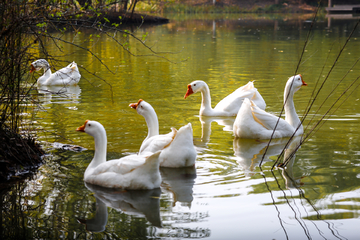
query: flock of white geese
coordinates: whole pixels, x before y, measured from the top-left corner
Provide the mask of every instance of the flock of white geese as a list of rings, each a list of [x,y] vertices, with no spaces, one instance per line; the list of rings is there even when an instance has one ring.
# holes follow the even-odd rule
[[[193,134],[191,122],[177,130],[173,127],[169,134],[159,134],[159,124],[156,112],[150,104],[141,99],[136,103],[128,105],[145,118],[148,128],[148,134],[142,143],[138,155],[131,155],[118,159],[106,161],[107,147],[107,137],[105,129],[102,124],[96,121],[86,120],[84,124],[75,130],[84,132],[92,136],[95,142],[95,154],[84,174],[85,182],[109,188],[136,189],[150,189],[159,188],[161,183],[160,167],[176,168],[194,166],[197,155],[193,142]],[[200,92],[202,96],[200,111],[200,116],[219,117],[236,116],[233,126],[233,133],[236,138],[246,138],[259,139],[282,138],[303,135],[303,127],[295,109],[293,99],[294,93],[302,87],[307,85],[300,74],[289,78],[285,86],[284,95],[285,120],[265,111],[266,103],[251,81],[227,96],[212,109],[210,90],[207,84],[201,80],[194,81],[187,86],[187,91],[184,97],[185,99],[192,94]],[[65,86],[77,84],[81,77],[76,63],[74,62],[54,73],[51,72],[49,63],[44,59],[39,59],[31,64],[31,72],[43,69],[44,74],[36,80],[38,85],[60,85]]]

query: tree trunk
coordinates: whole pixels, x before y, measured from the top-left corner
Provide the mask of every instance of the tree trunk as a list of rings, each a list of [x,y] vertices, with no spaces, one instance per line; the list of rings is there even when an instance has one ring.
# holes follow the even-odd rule
[[[127,11],[128,5],[129,0],[123,0],[124,3],[123,8],[124,11]]]
[[[134,0],[132,8],[132,13],[131,11],[130,19],[132,19],[135,7],[138,1],[139,0]]]

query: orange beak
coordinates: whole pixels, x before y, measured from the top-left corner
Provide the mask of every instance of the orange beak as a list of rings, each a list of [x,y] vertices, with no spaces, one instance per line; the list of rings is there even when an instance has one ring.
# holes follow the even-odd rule
[[[31,64],[31,68],[30,73],[34,72],[36,70],[34,66]]]
[[[307,84],[306,81],[305,83],[301,74],[299,74],[302,80],[303,86],[307,86]]]
[[[86,120],[84,124],[84,125],[81,126],[76,129],[76,131],[85,132],[85,127],[87,123],[89,120]]]
[[[191,84],[188,84],[187,88],[188,88],[186,93],[184,97],[185,100],[189,95],[190,95],[194,93],[191,87]]]
[[[138,109],[137,108],[141,101],[144,101],[141,99],[139,99],[137,103],[133,103],[129,104],[129,108],[130,107],[134,109]]]

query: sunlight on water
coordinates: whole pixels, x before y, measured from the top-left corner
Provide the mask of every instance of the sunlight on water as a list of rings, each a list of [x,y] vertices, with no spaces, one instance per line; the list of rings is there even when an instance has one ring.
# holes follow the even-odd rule
[[[270,170],[287,143],[288,139],[274,139],[266,150],[267,141],[259,140],[235,139],[232,132],[233,118],[213,118],[199,117],[201,97],[199,93],[184,99],[188,83],[198,79],[206,81],[210,88],[213,106],[232,91],[252,80],[267,103],[267,111],[277,115],[281,113],[284,85],[288,78],[294,74],[310,24],[303,18],[285,20],[259,19],[245,21],[246,16],[235,16],[226,20],[194,20],[171,21],[171,24],[140,28],[137,33],[149,32],[147,43],[156,51],[176,53],[162,55],[171,61],[155,57],[131,57],[103,34],[91,47],[113,73],[87,53],[78,50],[63,58],[78,63],[82,77],[78,86],[70,88],[37,88],[32,93],[38,101],[35,120],[38,124],[40,141],[52,149],[46,165],[42,166],[34,180],[29,181],[21,194],[28,205],[38,209],[36,215],[29,214],[26,228],[39,238],[64,238],[61,232],[69,238],[150,238],[177,239],[181,238],[242,239],[353,239],[358,235],[359,213],[360,166],[359,153],[359,113],[358,89],[347,99],[318,131],[298,150],[286,169]],[[94,153],[93,137],[74,131],[88,119],[99,121],[105,126],[108,139],[108,160],[137,153],[148,131],[144,118],[128,105],[143,99],[151,104],[157,112],[161,134],[170,132],[171,127],[179,128],[190,122],[193,128],[194,142],[198,155],[195,168],[173,169],[161,168],[162,188],[149,191],[123,191],[104,189],[83,183],[83,174]],[[354,25],[354,20],[335,22],[329,29],[326,22],[319,21],[312,34],[299,70],[308,85],[295,94],[296,112],[302,117],[318,78],[324,79],[341,46],[345,42],[348,32]],[[342,84],[323,105],[322,110],[316,111],[359,56],[358,30],[339,61],[304,123],[306,134],[359,73],[357,65]],[[75,38],[78,44],[87,46],[89,32],[85,32]],[[139,55],[147,52],[130,39],[132,50]],[[286,156],[297,146],[299,139],[295,139],[288,148]],[[73,151],[72,144],[84,147],[84,151]],[[84,67],[100,76],[104,81],[85,71]],[[64,35],[69,41],[74,37],[71,32]],[[50,46],[50,51],[57,52],[56,48]],[[50,232],[46,237],[40,231]],[[262,162],[262,171],[258,166]]]

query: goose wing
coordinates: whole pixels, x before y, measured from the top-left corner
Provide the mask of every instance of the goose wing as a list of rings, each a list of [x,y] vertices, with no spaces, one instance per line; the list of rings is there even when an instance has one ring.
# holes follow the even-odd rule
[[[166,134],[157,135],[144,140],[140,148],[139,154],[140,153],[141,154],[145,152],[150,152],[154,153],[155,152],[163,149],[169,145],[172,142],[176,135],[177,131],[175,128],[171,128],[172,131],[170,133]]]
[[[285,120],[267,112],[261,109],[251,101],[251,109],[252,115],[255,121],[264,127],[265,129],[270,130],[274,130],[276,126],[276,130],[285,130],[293,131],[293,127],[287,122]]]
[[[130,155],[119,159],[110,160],[103,163],[97,166],[92,174],[93,175],[97,175],[105,173],[110,173],[125,174],[130,172],[139,166],[145,163],[145,159],[144,156],[134,155]]]
[[[254,86],[253,83],[254,82],[250,82],[245,85],[239,88],[232,93],[227,96],[223,99],[215,106],[214,110],[221,110],[234,113],[236,115],[238,111],[242,104],[244,98],[248,98],[251,99],[255,94],[257,90]]]

